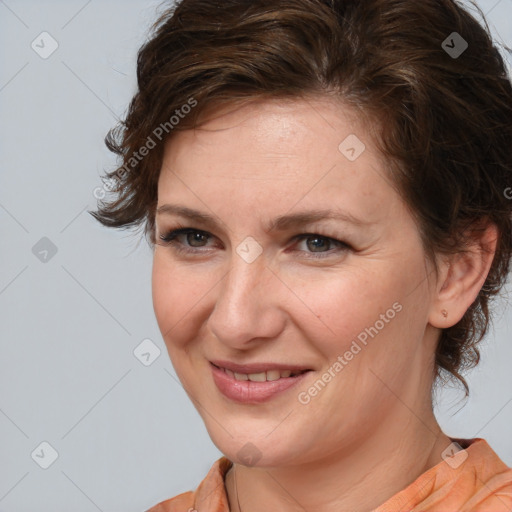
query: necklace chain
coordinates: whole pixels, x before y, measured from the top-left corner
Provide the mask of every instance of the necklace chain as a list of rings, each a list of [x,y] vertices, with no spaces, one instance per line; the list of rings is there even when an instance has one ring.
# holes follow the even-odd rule
[[[237,477],[236,464],[234,470],[235,490],[236,496],[239,512],[242,512],[238,495]]]

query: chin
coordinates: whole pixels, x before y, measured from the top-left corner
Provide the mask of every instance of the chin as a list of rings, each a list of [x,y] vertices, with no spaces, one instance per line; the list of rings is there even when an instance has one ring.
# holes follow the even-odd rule
[[[252,435],[249,433],[237,435],[232,431],[233,438],[227,432],[223,432],[218,436],[210,434],[212,441],[225,457],[237,464],[252,467],[277,467],[297,463],[299,457],[303,456],[303,453],[299,453],[290,436],[283,436],[279,437],[275,436],[271,439],[260,434]],[[272,430],[275,427],[270,427],[268,431]]]

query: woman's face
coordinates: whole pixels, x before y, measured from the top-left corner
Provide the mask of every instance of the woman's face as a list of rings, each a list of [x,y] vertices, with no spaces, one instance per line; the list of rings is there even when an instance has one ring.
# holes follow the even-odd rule
[[[435,331],[428,323],[434,289],[427,279],[432,266],[426,261],[415,222],[385,173],[383,162],[368,134],[349,109],[330,99],[258,102],[219,113],[199,129],[177,132],[166,147],[159,183],[153,273],[153,302],[157,320],[178,377],[198,410],[215,445],[232,460],[264,466],[295,465],[350,452],[358,443],[396,430],[398,425],[429,410]],[[278,378],[283,373],[260,374],[272,365],[274,370],[289,366],[311,370],[298,377],[283,377],[273,382],[256,382]],[[213,367],[211,362],[256,366],[235,376]],[[178,228],[189,228],[191,232],[178,234],[168,244],[159,238]]]

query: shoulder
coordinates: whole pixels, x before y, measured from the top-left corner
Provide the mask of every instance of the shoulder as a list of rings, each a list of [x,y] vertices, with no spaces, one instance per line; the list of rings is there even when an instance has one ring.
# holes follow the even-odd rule
[[[420,510],[424,512],[433,512],[453,510],[458,510],[466,512],[512,512],[512,469],[506,465],[483,439],[455,439],[450,439],[462,449],[448,454],[443,461],[424,473],[405,489],[377,508],[374,512],[394,512],[405,507],[409,510]]]
[[[195,512],[193,508],[194,500],[194,491],[188,491],[172,498],[161,502],[147,510],[146,512]]]
[[[512,468],[507,466],[483,439],[476,439],[473,445],[479,449],[474,452],[479,454],[475,457],[475,468],[472,475],[470,473],[469,477],[473,477],[475,481],[474,486],[474,493],[465,504],[467,510],[476,512],[499,511],[511,512],[512,508]]]
[[[197,510],[214,510],[217,512],[229,511],[228,501],[224,481],[226,474],[232,466],[232,462],[225,457],[221,457],[214,463],[206,476],[195,491],[190,491],[183,493],[159,503],[144,512],[197,512]]]
[[[447,502],[453,501],[462,510],[470,512],[510,512],[512,508],[512,469],[506,465],[484,439],[478,438],[474,439],[451,439],[463,449],[450,457],[446,458],[437,470],[438,486],[436,490],[441,493],[445,490]]]

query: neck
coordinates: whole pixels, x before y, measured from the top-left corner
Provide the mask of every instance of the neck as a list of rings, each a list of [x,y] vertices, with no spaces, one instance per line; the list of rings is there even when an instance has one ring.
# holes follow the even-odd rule
[[[412,482],[430,468],[442,461],[441,453],[452,441],[441,432],[433,413],[411,416],[411,411],[405,410],[401,418],[394,417],[387,425],[380,425],[376,436],[351,444],[350,449],[333,453],[329,457],[296,466],[260,468],[235,464],[227,474],[225,481],[231,512],[253,512],[272,509],[287,512],[314,510],[318,512],[338,512],[343,509],[358,512],[367,512],[375,509]]]

